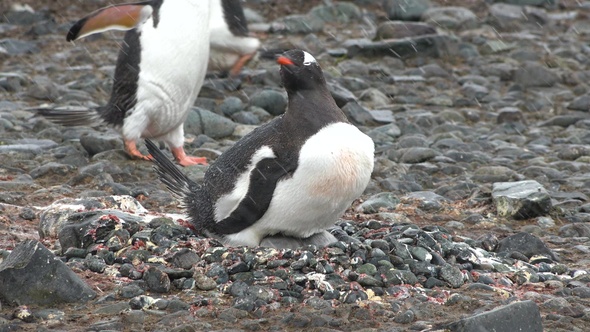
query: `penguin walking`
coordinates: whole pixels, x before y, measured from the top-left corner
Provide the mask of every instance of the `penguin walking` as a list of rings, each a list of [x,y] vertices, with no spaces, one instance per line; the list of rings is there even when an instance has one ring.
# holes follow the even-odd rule
[[[228,72],[230,76],[235,76],[239,74],[243,66],[255,55],[261,44],[259,39],[249,35],[249,31],[241,2],[241,0],[213,0],[211,16],[210,37],[210,47],[209,70],[219,70],[224,72]]]
[[[120,129],[124,142],[125,149],[133,158],[150,159],[138,150],[136,143],[140,138],[151,138],[166,142],[179,165],[207,164],[206,158],[187,156],[184,150],[184,123],[205,79],[209,54],[209,20],[214,0],[152,0],[142,2],[114,5],[97,10],[74,24],[67,34],[66,41],[73,41],[88,35],[109,30],[121,30],[126,31],[116,66],[112,91],[109,102],[104,106],[94,109],[38,110],[43,116],[54,122],[69,126],[81,125],[94,126],[106,123]]]
[[[155,168],[161,180],[180,200],[197,232],[220,239],[227,246],[259,246],[288,247],[309,244],[324,246],[337,240],[327,230],[363,192],[369,182],[374,162],[374,144],[371,138],[349,123],[345,115],[337,106],[328,89],[322,70],[313,56],[303,50],[290,50],[277,59],[283,84],[288,94],[288,106],[285,113],[251,132],[222,154],[206,171],[203,182],[198,184],[190,180],[163,155],[153,143],[146,141],[148,149],[154,158]]]

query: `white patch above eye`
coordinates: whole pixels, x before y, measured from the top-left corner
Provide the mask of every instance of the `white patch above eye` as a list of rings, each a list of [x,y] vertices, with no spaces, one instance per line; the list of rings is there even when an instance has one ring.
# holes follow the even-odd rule
[[[310,54],[307,52],[303,51],[304,55],[304,58],[303,65],[307,66],[313,63],[317,63],[316,59]]]

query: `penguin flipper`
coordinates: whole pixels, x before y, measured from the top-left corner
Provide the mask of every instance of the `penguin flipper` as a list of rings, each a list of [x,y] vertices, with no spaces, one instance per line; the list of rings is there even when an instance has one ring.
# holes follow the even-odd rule
[[[221,235],[237,233],[249,227],[264,216],[269,207],[275,191],[278,181],[292,173],[293,169],[291,169],[292,164],[288,162],[282,163],[273,158],[262,159],[251,172],[248,192],[229,216],[224,219],[217,222],[214,226],[214,232]]]
[[[114,5],[100,9],[77,21],[70,29],[66,37],[66,41],[72,41],[93,34],[111,30],[117,30],[124,31],[132,29],[144,23],[147,19],[151,17],[154,10],[149,1],[137,3]]]

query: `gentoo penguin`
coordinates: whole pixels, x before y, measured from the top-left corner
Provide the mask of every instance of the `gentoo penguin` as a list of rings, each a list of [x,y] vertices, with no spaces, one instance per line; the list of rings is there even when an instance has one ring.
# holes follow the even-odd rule
[[[140,138],[151,138],[163,141],[168,144],[179,165],[206,164],[206,158],[187,156],[183,148],[184,138],[184,124],[191,106],[193,105],[202,86],[206,73],[209,54],[209,23],[212,0],[153,0],[141,2],[113,5],[96,11],[75,23],[68,32],[66,40],[71,41],[92,34],[109,30],[127,30],[117,62],[111,96],[107,105],[95,109],[71,110],[39,110],[42,115],[54,122],[70,126],[77,125],[95,126],[104,123],[120,128],[124,141],[125,150],[132,156],[143,159],[151,159],[138,150],[135,142]]]
[[[259,39],[249,35],[249,31],[243,9],[241,4],[241,0],[213,0],[211,16],[210,37],[211,38],[210,45],[211,46],[209,62],[209,70],[228,71],[231,76],[236,76],[240,72],[242,68],[256,53],[261,44]]]
[[[161,180],[180,200],[197,232],[220,239],[227,246],[269,246],[284,247],[292,243],[325,245],[336,240],[327,230],[363,192],[369,182],[374,162],[374,144],[371,138],[349,123],[346,117],[336,104],[329,91],[321,67],[311,54],[301,50],[290,50],[277,59],[283,84],[288,94],[288,107],[284,114],[255,129],[222,154],[206,171],[203,182],[198,184],[190,180],[163,155],[153,143],[146,141],[148,149],[154,158],[155,168]]]

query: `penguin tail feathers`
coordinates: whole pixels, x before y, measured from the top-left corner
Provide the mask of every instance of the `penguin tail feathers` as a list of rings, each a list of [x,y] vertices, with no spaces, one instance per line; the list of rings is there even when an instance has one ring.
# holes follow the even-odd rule
[[[145,143],[154,164],[154,169],[158,175],[162,183],[164,183],[170,192],[187,208],[190,204],[191,197],[199,190],[199,185],[191,180],[174,165],[164,154],[155,143],[146,138]]]
[[[104,122],[99,113],[96,109],[71,106],[63,106],[65,107],[47,108],[32,108],[28,110],[42,116],[53,123],[69,127],[76,126],[85,126],[96,127],[102,125]]]

